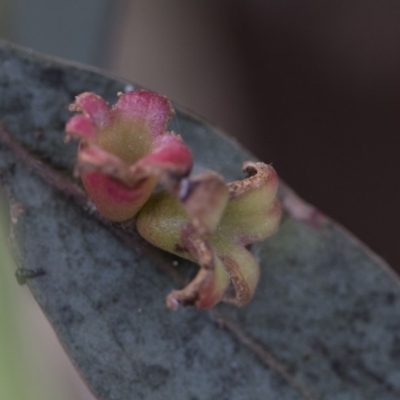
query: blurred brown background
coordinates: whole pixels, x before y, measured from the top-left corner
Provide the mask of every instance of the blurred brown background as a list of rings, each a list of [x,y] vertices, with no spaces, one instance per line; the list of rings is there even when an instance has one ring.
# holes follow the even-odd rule
[[[344,225],[400,271],[400,184],[399,180],[400,160],[400,2],[355,1],[223,0],[218,1],[168,0],[90,0],[59,2],[48,0],[2,0],[2,36],[45,52],[101,66],[140,84],[165,94],[175,101],[195,111],[236,137],[262,160],[273,163],[279,173],[301,196]]]

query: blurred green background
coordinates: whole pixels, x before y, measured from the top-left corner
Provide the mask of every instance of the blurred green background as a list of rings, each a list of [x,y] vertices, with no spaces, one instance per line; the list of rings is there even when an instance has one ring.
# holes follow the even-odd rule
[[[340,222],[400,271],[398,240],[400,236],[400,187],[398,180],[400,165],[400,120],[398,111],[400,100],[400,8],[398,1],[379,2],[368,0],[360,2],[344,0],[311,1],[279,0],[201,0],[0,0],[0,37],[49,54],[101,67],[163,94],[202,115],[236,137],[265,162],[272,162],[280,175],[303,197]],[[5,217],[2,212],[0,251],[0,399],[14,400],[59,399],[90,399],[88,393],[58,345],[51,329],[25,287],[19,287],[13,277],[14,266],[6,249]]]
[[[94,399],[71,364],[56,338],[54,333],[48,322],[26,286],[18,286],[14,274],[16,267],[7,245],[8,229],[8,215],[4,196],[0,190],[0,353],[0,400],[69,400],[73,399],[86,400]]]

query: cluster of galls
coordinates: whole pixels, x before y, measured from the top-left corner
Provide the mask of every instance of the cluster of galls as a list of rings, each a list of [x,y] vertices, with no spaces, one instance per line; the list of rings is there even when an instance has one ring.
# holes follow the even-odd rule
[[[93,93],[81,93],[70,108],[78,113],[69,120],[66,126],[67,135],[80,138],[80,143],[76,165],[76,169],[91,200],[103,216],[112,221],[134,221],[141,236],[155,246],[184,258],[198,263],[200,267],[198,274],[185,288],[171,292],[167,298],[167,306],[174,310],[180,305],[194,305],[200,308],[209,308],[221,301],[229,302],[239,306],[246,304],[253,296],[259,277],[259,264],[245,246],[268,237],[277,229],[281,214],[279,203],[276,198],[278,179],[275,171],[271,166],[261,163],[248,162],[244,164],[245,180],[225,183],[221,176],[211,170],[189,178],[193,162],[191,151],[177,134],[166,131],[168,122],[173,114],[171,104],[165,97],[146,90],[136,90],[120,95],[117,103],[110,109],[102,98]],[[159,182],[165,190],[153,192]]]

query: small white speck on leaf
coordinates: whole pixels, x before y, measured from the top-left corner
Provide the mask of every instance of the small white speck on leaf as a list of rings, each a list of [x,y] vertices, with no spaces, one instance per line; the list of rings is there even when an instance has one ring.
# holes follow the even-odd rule
[[[125,92],[129,92],[134,90],[135,88],[133,85],[129,84],[127,84],[124,89]]]

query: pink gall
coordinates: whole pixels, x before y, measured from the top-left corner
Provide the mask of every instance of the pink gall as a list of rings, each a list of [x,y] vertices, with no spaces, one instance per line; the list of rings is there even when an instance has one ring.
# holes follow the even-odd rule
[[[139,213],[137,221],[138,232],[148,241],[157,247],[199,264],[200,268],[196,278],[183,289],[174,291],[167,297],[167,306],[174,310],[180,305],[194,305],[199,308],[210,308],[222,300],[240,306],[247,304],[253,296],[259,279],[260,269],[258,263],[252,254],[244,247],[249,244],[266,239],[277,230],[281,216],[281,208],[276,196],[278,185],[277,174],[271,166],[261,163],[247,162],[244,166],[244,172],[248,175],[244,180],[232,182],[225,185],[217,174],[209,172],[190,180],[188,185],[192,187],[190,196],[179,199],[165,191],[154,194]],[[196,219],[192,210],[196,209],[197,223],[193,223]],[[188,210],[188,203],[192,204]]]
[[[136,90],[120,95],[118,102],[110,109],[104,100],[94,93],[86,92],[79,95],[69,109],[79,112],[66,123],[66,134],[81,139],[77,157],[76,170],[80,176],[89,197],[103,216],[113,221],[123,221],[133,218],[150,196],[158,181],[171,188],[178,186],[180,180],[189,174],[192,166],[192,153],[179,136],[166,130],[167,124],[173,113],[170,103],[165,97],[147,90]]]

